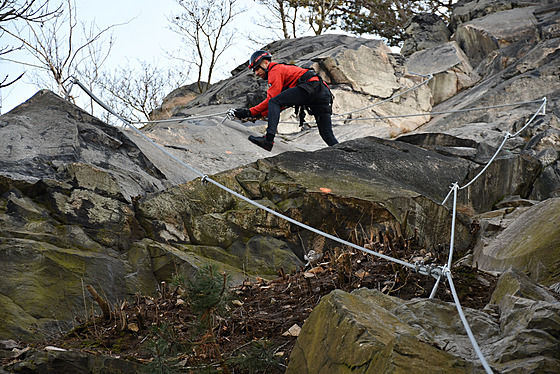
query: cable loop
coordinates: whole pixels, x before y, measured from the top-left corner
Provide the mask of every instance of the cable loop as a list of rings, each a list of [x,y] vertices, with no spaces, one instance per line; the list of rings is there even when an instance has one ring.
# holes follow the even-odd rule
[[[417,273],[424,275],[431,276],[436,279],[437,279],[443,275],[442,269],[440,266],[428,265],[427,265],[422,262],[417,262],[416,264],[415,262],[415,267],[414,271]]]
[[[230,108],[226,113],[224,117],[220,123],[221,124],[223,124],[224,123],[226,119],[230,120],[234,117],[235,113],[233,108]]]

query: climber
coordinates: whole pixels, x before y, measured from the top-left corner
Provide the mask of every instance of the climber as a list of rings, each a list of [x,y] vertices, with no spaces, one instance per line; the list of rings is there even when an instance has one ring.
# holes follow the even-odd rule
[[[256,106],[249,108],[241,108],[233,110],[234,116],[240,119],[252,117],[268,116],[268,124],[265,136],[249,136],[250,141],[268,151],[272,150],[280,116],[280,111],[288,107],[294,106],[302,111],[306,108],[310,114],[314,115],[322,139],[330,146],[337,144],[338,142],[333,133],[331,120],[332,108],[332,95],[327,85],[314,71],[290,65],[273,62],[271,54],[263,50],[258,50],[251,55],[248,67],[253,70],[258,77],[268,80],[269,86],[266,99]]]

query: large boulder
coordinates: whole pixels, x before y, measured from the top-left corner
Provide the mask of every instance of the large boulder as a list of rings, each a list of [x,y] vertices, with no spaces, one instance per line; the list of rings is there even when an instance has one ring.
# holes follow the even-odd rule
[[[0,169],[0,297],[3,301],[0,310],[0,337],[32,340],[50,336],[70,326],[75,317],[87,313],[93,302],[89,294],[84,299],[85,285],[93,284],[110,304],[126,299],[137,293],[153,295],[160,281],[170,281],[175,274],[190,276],[206,263],[211,263],[228,272],[235,283],[243,281],[247,275],[243,273],[244,266],[251,265],[253,274],[272,274],[283,265],[288,272],[302,263],[283,243],[270,239],[248,241],[245,247],[237,246],[234,255],[219,256],[221,248],[211,246],[167,245],[172,238],[153,237],[136,217],[136,205],[139,195],[153,193],[170,183],[134,142],[119,129],[107,125],[49,91],[41,91],[27,102],[0,118],[0,130],[6,143]],[[194,237],[200,237],[212,245],[211,227],[200,220],[200,229],[193,232]],[[168,221],[169,217],[159,217],[153,225]],[[168,161],[160,164],[171,170],[172,164]]]
[[[0,258],[0,293],[2,298],[0,336],[30,340],[38,339],[59,332],[61,327],[69,327],[74,318],[89,308],[90,302],[84,299],[85,285],[92,284],[112,302],[129,297],[139,291],[153,295],[157,285],[151,266],[150,256],[129,261],[130,252],[122,253],[114,246],[97,242],[94,233],[78,223],[65,224],[53,218],[54,214],[42,205],[16,190],[9,190],[0,201]],[[106,229],[105,237],[131,242],[130,233],[120,232],[120,239],[108,222],[102,223],[102,228],[98,232]]]
[[[218,175],[218,181],[230,189],[247,196],[326,232],[336,232],[340,238],[350,238],[356,225],[360,225],[364,232],[378,232],[402,220],[407,214],[410,233],[417,229],[424,244],[430,246],[448,240],[450,213],[437,202],[445,197],[449,183],[458,176],[462,178],[468,174],[469,162],[444,156],[402,143],[394,143],[375,138],[364,138],[310,153],[290,152]],[[280,238],[301,257],[301,244],[319,251],[326,248],[326,242],[315,248],[316,236],[306,231],[293,237],[294,226],[266,212],[235,199],[228,193],[212,185],[192,183],[143,199],[138,206],[141,221],[151,235],[157,238],[167,238],[171,241],[218,246],[231,253],[240,245],[256,235]],[[465,216],[457,228],[457,243],[464,248],[470,241],[469,219]],[[415,162],[418,158],[424,160],[421,165]],[[160,222],[162,216],[166,221]]]
[[[558,224],[560,220],[560,198],[553,198],[536,205],[524,213],[504,230],[493,240],[489,243],[482,242],[474,249],[474,260],[480,268],[495,271],[503,271],[511,267],[524,272],[537,282],[546,285],[560,282],[560,277],[557,270],[560,265],[560,254],[558,250],[560,246],[560,230]]]
[[[369,373],[423,372],[454,373],[482,373],[483,369],[460,320],[455,305],[428,299],[415,299],[408,301],[386,295],[376,290],[361,289],[351,293],[335,290],[321,300],[303,326],[290,357],[287,373],[348,373]],[[511,295],[505,291],[499,302],[499,314],[495,315],[492,308],[482,311],[463,308],[471,329],[483,354],[494,371],[502,373],[555,373],[560,364],[557,336],[560,331],[560,303],[549,294],[547,301],[529,299]]]
[[[406,38],[401,49],[400,53],[405,56],[408,56],[415,52],[425,49],[436,47],[449,41],[451,33],[444,21],[437,15],[433,13],[421,13],[415,15],[409,20],[405,26],[405,32]]]
[[[433,319],[435,332],[443,332],[446,327],[457,322],[457,317],[453,312],[453,306],[426,300],[416,300],[408,304],[397,298],[390,297],[375,290],[362,289],[351,293],[336,290],[322,299],[318,306],[313,310],[303,327],[290,358],[287,373],[309,374],[322,372],[337,373],[347,373],[350,367],[355,373],[381,373],[392,372],[396,366],[404,372],[473,373],[473,365],[468,361],[457,357],[421,338],[431,335],[418,324],[409,323],[408,319],[417,313]],[[491,325],[487,316],[480,314],[479,326],[487,328]],[[496,326],[492,330],[486,329],[486,335],[497,331]]]
[[[558,302],[557,298],[548,290],[532,280],[526,275],[520,271],[514,268],[510,268],[501,275],[490,300],[489,304],[498,305],[508,302],[508,296],[513,296],[536,301],[545,301],[553,304]]]
[[[92,190],[105,191],[124,201],[130,202],[133,197],[149,192],[161,191],[165,186],[164,175],[151,163],[134,143],[117,128],[108,125],[49,91],[45,90],[39,92],[26,102],[1,117],[0,124],[0,175],[15,180],[34,183],[42,179],[49,179],[64,182],[86,183],[82,187]],[[94,172],[100,177],[91,178]],[[97,185],[86,185],[94,182]]]
[[[537,21],[533,14],[536,7],[528,7],[514,9],[490,14],[459,25],[452,39],[456,41],[469,58],[472,65],[475,66],[493,51],[521,41],[532,44],[539,39],[538,31],[536,27]]]
[[[384,98],[388,97],[396,90],[400,88],[398,84],[395,69],[392,65],[389,56],[391,52],[389,48],[383,44],[378,44],[373,48],[363,45],[354,50],[346,48],[345,46],[339,46],[313,58],[313,61],[319,63],[319,71],[329,83],[338,84],[342,84],[350,86],[353,91],[363,94]],[[357,70],[355,66],[362,66]]]
[[[149,113],[149,117],[150,121],[154,121],[167,119],[185,107],[188,103],[196,98],[201,93],[201,86],[204,90],[207,86],[206,82],[201,82],[200,88],[197,83],[195,83],[177,88],[163,98],[161,106]]]
[[[420,133],[405,135],[398,138],[399,141],[417,145],[434,151],[444,155],[460,157],[475,162],[463,180],[458,178],[454,181],[461,187],[469,184],[465,191],[459,190],[458,195],[458,203],[464,206],[472,208],[476,212],[485,212],[493,209],[500,202],[510,196],[520,196],[526,199],[531,194],[533,184],[541,172],[541,163],[537,160],[526,155],[509,152],[502,155],[498,155],[490,165],[486,165],[495,152],[495,148],[485,143],[491,135],[477,128],[476,132],[487,139],[482,140],[475,137],[468,138],[469,133],[465,131],[461,132],[461,137],[452,135],[452,131],[447,134]],[[479,175],[485,167],[485,172]],[[497,146],[496,142],[491,144]]]
[[[433,75],[434,77],[428,84],[432,92],[434,104],[438,104],[454,96],[463,89],[473,86],[480,78],[473,70],[468,59],[464,53],[459,47],[456,42],[450,42],[431,48],[427,48],[411,55],[407,60],[407,64],[408,70],[425,75]]]
[[[347,373],[351,367],[353,373],[433,372],[444,373],[477,373],[484,372],[460,320],[455,305],[428,299],[415,299],[406,301],[386,295],[376,290],[361,289],[350,293],[336,290],[321,300],[304,324],[290,358],[287,373]],[[501,313],[495,317],[490,313],[464,308],[464,312],[484,356],[493,369],[502,373],[554,373],[560,363],[557,347],[557,337],[560,330],[560,303],[525,299],[507,294],[500,304]]]
[[[413,130],[424,124],[428,117],[418,116],[406,118],[400,116],[409,114],[413,115],[430,111],[433,104],[432,95],[425,85],[421,85],[422,78],[416,74],[423,72],[415,71],[409,74],[402,60],[395,57],[385,45],[368,46],[364,45],[355,50],[340,46],[331,49],[313,58],[314,68],[332,87],[332,91],[335,98],[333,105],[333,120],[336,125],[345,126],[344,132],[359,128],[360,123],[367,123],[370,130],[364,134],[386,137],[393,137]],[[420,86],[415,89],[393,100],[388,99],[414,86]],[[285,116],[281,119],[296,121],[295,117]],[[279,131],[290,132],[281,123]],[[376,120],[375,117],[389,117],[383,120]],[[351,125],[352,129],[346,130],[347,124]]]

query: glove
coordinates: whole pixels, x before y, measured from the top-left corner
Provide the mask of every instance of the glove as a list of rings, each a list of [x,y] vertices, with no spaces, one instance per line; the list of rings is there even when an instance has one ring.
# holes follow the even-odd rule
[[[251,117],[253,116],[248,108],[239,108],[234,110],[234,116],[240,119]]]

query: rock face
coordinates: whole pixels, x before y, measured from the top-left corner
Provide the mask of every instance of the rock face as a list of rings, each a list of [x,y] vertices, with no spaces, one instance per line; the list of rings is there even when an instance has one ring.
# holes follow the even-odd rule
[[[166,119],[172,116],[187,105],[191,101],[195,99],[201,93],[197,83],[194,83],[189,85],[180,87],[174,90],[164,98],[161,106],[149,114],[150,121]],[[206,87],[206,82],[201,82],[202,87]]]
[[[334,113],[339,113],[335,120],[337,124],[344,125],[347,119],[364,118],[430,111],[432,103],[428,89],[424,85],[418,90],[405,95],[399,101],[385,103],[371,110],[354,111],[382,100],[422,82],[420,77],[408,74],[402,56],[393,54],[385,44],[378,40],[351,37],[343,35],[322,35],[315,37],[306,37],[275,42],[263,47],[273,55],[274,61],[296,65],[307,68],[313,68],[330,86],[335,99],[333,106]],[[231,78],[214,84],[212,89],[189,102],[186,108],[175,112],[178,117],[200,112],[200,107],[231,107],[254,106],[266,97],[266,81],[259,79],[247,67],[246,63],[238,67]],[[376,121],[377,135],[392,136],[415,129],[427,121],[423,116],[405,120],[395,118],[384,121]],[[300,132],[295,115],[291,110],[284,112],[278,130],[280,134],[288,134]],[[367,135],[372,135],[370,130]]]
[[[495,50],[503,48],[520,41],[524,41],[532,44],[537,40],[538,34],[535,25],[537,23],[533,13],[537,7],[528,7],[509,10],[490,14],[482,18],[473,20],[459,25],[453,38],[465,52],[475,65]]]
[[[450,24],[451,29],[455,30],[458,24],[465,23],[475,19],[479,19],[494,13],[530,6],[537,4],[555,4],[554,0],[527,1],[523,0],[464,0],[458,2],[454,7],[451,17]]]
[[[560,265],[560,229],[558,225],[560,221],[560,198],[551,198],[529,209],[521,215],[489,243],[481,242],[474,252],[474,261],[483,268],[498,271],[503,271],[511,267],[518,269],[529,275],[534,281],[548,286],[559,281],[557,269]]]
[[[356,224],[362,225],[365,232],[379,232],[385,227],[400,221],[407,213],[410,230],[419,229],[427,247],[448,236],[448,212],[435,202],[445,197],[447,185],[457,175],[467,176],[470,164],[466,161],[450,158],[403,143],[391,143],[374,137],[347,142],[343,146],[325,149],[309,154],[303,160],[299,152],[284,153],[282,157],[267,159],[221,174],[219,179],[226,187],[301,220],[306,224],[329,231],[336,227],[336,235],[342,238],[349,238]],[[305,247],[321,251],[329,244],[323,241],[315,243],[317,237],[305,231],[295,238],[291,234],[295,228],[270,214],[238,201],[222,190],[204,185],[194,184],[179,187],[143,200],[138,206],[142,224],[152,235],[161,240],[199,244],[205,243],[223,248],[229,253],[235,252],[237,247],[256,235],[280,237],[302,258],[302,253],[296,251],[302,240]],[[457,241],[465,248],[470,241],[468,217],[458,227]],[[426,162],[420,167],[412,161],[420,158]],[[325,194],[320,188],[327,188],[332,192]],[[165,222],[160,222],[160,217],[167,217]],[[433,185],[432,180],[442,180]],[[312,206],[314,214],[308,211]]]
[[[147,231],[152,225],[144,227],[136,214],[136,205],[140,195],[160,191],[171,184],[129,137],[121,131],[100,121],[48,91],[41,91],[27,102],[0,118],[0,131],[5,144],[0,173],[0,250],[1,266],[0,296],[2,300],[0,336],[27,340],[40,339],[69,326],[73,319],[91,306],[91,299],[84,300],[84,285],[93,284],[113,303],[138,293],[153,294],[159,282],[170,279],[178,270],[186,275],[194,273],[199,266],[213,260],[205,259],[214,250],[210,247],[169,246],[166,240],[153,241]],[[289,249],[269,239],[270,252],[264,248],[253,255],[253,270],[258,274],[275,273],[271,266],[284,266],[288,271],[301,262]],[[241,281],[242,260],[227,266],[229,258],[221,259],[235,281]],[[251,241],[247,250],[254,250]]]
[[[453,373],[477,373],[484,372],[473,350],[468,348],[468,339],[453,305],[427,299],[414,299],[406,302],[374,290],[362,289],[349,293],[337,290],[322,299],[320,303],[313,311],[304,325],[292,353],[286,373],[343,373],[351,371],[357,373],[424,372]],[[493,370],[502,373],[554,373],[560,365],[557,336],[560,329],[560,304],[552,296],[548,296],[554,302],[533,300],[506,294],[499,304],[500,312],[499,318],[489,311],[465,310],[466,317],[486,359],[492,363]]]
[[[560,85],[559,32],[560,8],[555,2],[475,1],[459,3],[449,28],[454,34],[451,41],[438,37],[423,45],[418,37],[408,57],[392,53],[381,41],[333,35],[279,41],[266,46],[278,61],[312,67],[329,82],[335,95],[335,132],[341,144],[326,149],[314,127],[300,131],[299,126],[284,122],[272,153],[266,153],[247,142],[246,136],[264,130],[265,121],[247,125],[224,117],[226,108],[259,103],[267,88],[241,65],[230,79],[214,84],[209,91],[170,110],[178,121],[149,125],[139,133],[110,127],[46,90],[0,118],[0,142],[4,142],[0,166],[0,339],[41,339],[71,326],[73,319],[94,303],[83,291],[84,284],[97,285],[111,303],[139,293],[152,294],[160,281],[169,281],[175,273],[189,277],[208,261],[231,274],[235,283],[252,276],[273,277],[281,266],[286,272],[303,267],[303,248],[325,251],[338,245],[239,199],[211,183],[201,183],[206,175],[235,192],[304,223],[344,239],[358,239],[355,226],[371,235],[401,224],[409,235],[416,233],[426,247],[449,247],[451,225],[451,206],[440,204],[454,182],[463,187],[483,170],[481,177],[458,193],[459,211],[455,228],[455,247],[474,250],[460,262],[503,274],[490,303],[484,311],[466,310],[467,318],[491,367],[502,373],[550,373],[558,371],[559,304],[553,290],[560,290],[558,267],[558,202],[560,195]],[[399,300],[369,289],[348,294],[337,290],[325,298],[304,325],[289,363],[288,372],[436,372],[479,373],[483,371],[452,305],[435,300]],[[486,166],[507,133],[514,133],[533,120],[521,134],[507,141],[490,166]],[[83,363],[92,359],[71,353],[56,355],[63,360]],[[53,355],[34,353],[37,362],[49,362]],[[419,85],[426,79],[413,73],[435,75],[429,84]],[[30,363],[21,362],[21,372],[35,372]],[[141,134],[163,146],[155,149]],[[188,171],[178,160],[203,172]],[[547,96],[546,111],[536,112]],[[217,113],[217,117],[182,118]],[[110,360],[98,366],[122,365]],[[290,111],[284,112],[283,121],[290,120]]]
[[[161,190],[164,186],[160,181],[163,176],[145,156],[138,147],[117,129],[107,125],[74,106],[61,100],[50,91],[41,91],[31,99],[3,116],[0,131],[2,154],[0,160],[0,172],[3,177],[29,183],[35,183],[41,180],[66,181],[74,181],[78,187],[90,190],[100,189],[106,191],[114,197],[126,201],[131,201],[132,197]]]
[[[444,21],[438,16],[432,13],[420,13],[411,18],[405,27],[405,33],[407,38],[404,42],[401,50],[401,54],[408,57],[408,56],[417,51],[438,46],[449,41],[451,33]]]
[[[318,373],[322,372],[337,373],[348,372],[351,367],[354,372],[367,373],[376,373],[391,372],[391,368],[397,367],[404,371],[451,373],[466,373],[473,369],[471,364],[429,344],[420,342],[416,337],[429,334],[420,326],[410,326],[407,322],[407,317],[411,317],[415,314],[430,314],[437,329],[434,335],[445,334],[445,326],[454,324],[453,309],[450,305],[421,300],[406,303],[399,299],[390,297],[374,290],[361,289],[350,294],[337,290],[323,299],[310,315],[293,350],[287,371],[289,373]],[[345,355],[336,346],[354,347]],[[489,318],[481,314],[484,318],[479,325],[487,327]]]
[[[480,78],[470,64],[469,60],[465,54],[460,48],[456,42],[450,42],[417,52],[411,55],[407,61],[408,69],[415,72],[426,75],[434,74],[434,78],[428,84],[433,93],[434,104],[438,104],[454,96],[460,91],[466,88],[473,86]]]

